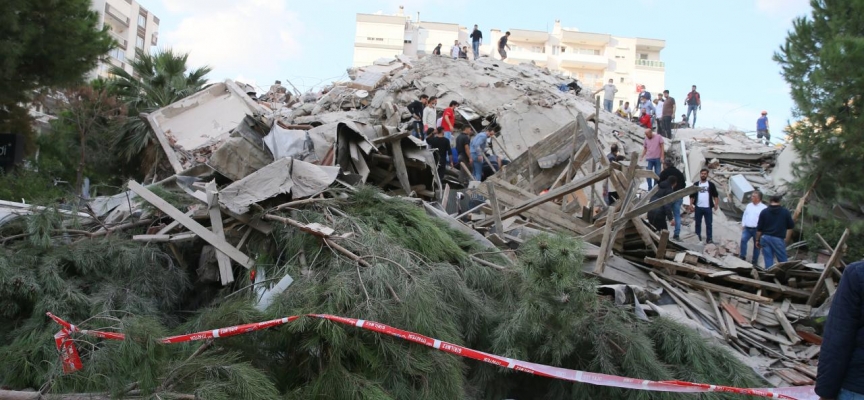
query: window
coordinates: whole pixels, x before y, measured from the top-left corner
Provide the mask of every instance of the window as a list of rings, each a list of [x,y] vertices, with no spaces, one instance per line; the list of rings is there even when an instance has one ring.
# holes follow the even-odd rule
[[[139,14],[138,19],[138,26],[142,28],[146,28],[146,16],[144,15]]]
[[[383,42],[384,39],[383,38],[367,37],[367,41],[379,41]]]
[[[620,83],[624,83],[624,77],[621,77],[620,79]]]
[[[639,53],[638,55],[639,59],[644,60],[648,60],[648,54],[646,53]]]
[[[139,50],[144,50],[144,38],[140,36],[136,36],[136,48],[141,49]]]
[[[156,46],[158,41],[158,32],[154,32],[151,36],[151,44],[152,46]]]
[[[404,44],[411,44],[412,42],[412,40],[406,39],[405,41],[404,39]]]
[[[562,46],[560,47],[560,51],[562,54],[566,52],[566,47]]]
[[[118,48],[113,48],[109,53],[110,56],[121,62],[125,60],[125,50]]]
[[[545,47],[543,46],[532,46],[531,48],[531,52],[538,53],[545,53]]]

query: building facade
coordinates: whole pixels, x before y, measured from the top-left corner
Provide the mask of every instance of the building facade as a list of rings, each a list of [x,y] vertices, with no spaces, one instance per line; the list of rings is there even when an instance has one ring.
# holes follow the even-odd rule
[[[110,36],[117,42],[117,47],[110,52],[107,62],[101,63],[92,73],[93,77],[99,76],[108,77],[111,64],[120,67],[132,74],[132,69],[128,62],[136,58],[136,50],[148,54],[158,43],[159,18],[149,12],[135,0],[92,0],[92,8],[99,13],[99,23],[98,28],[108,27]]]
[[[587,90],[593,91],[601,88],[609,79],[613,80],[618,89],[615,100],[616,107],[627,101],[634,103],[643,84],[652,95],[665,89],[665,64],[661,59],[661,52],[665,47],[665,41],[660,39],[618,37],[607,33],[590,33],[561,27],[560,21],[555,21],[552,32],[517,29],[509,29],[510,35],[507,63],[515,64],[529,62],[557,71],[579,80]],[[448,56],[455,40],[471,49],[470,28],[451,23],[429,22],[420,21],[419,16],[414,21],[401,7],[396,15],[358,14],[355,40],[353,66],[358,67],[370,65],[379,58],[391,58],[396,55],[401,54],[420,58],[432,54],[434,48],[440,43],[442,56]],[[497,43],[507,30],[492,29],[484,32],[483,44],[480,49],[481,55],[499,59]]]

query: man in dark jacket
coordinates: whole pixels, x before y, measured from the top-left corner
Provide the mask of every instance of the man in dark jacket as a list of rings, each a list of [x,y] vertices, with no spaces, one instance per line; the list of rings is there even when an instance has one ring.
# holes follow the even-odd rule
[[[674,176],[679,183],[676,187],[676,191],[682,190],[686,181],[683,173],[674,166],[674,162],[669,158],[666,158],[664,164],[664,169],[659,176],[660,181],[666,181],[670,176]],[[675,223],[673,240],[680,240],[681,212],[681,208],[683,204],[683,198],[680,198],[671,204]]]
[[[694,185],[700,187],[697,193],[690,196],[691,203],[690,207],[690,211],[695,213],[695,232],[700,241],[702,240],[701,231],[701,223],[704,218],[706,227],[706,243],[709,244],[713,243],[713,230],[712,226],[713,220],[713,212],[719,210],[719,194],[713,182],[708,181],[709,169],[703,168],[700,172],[700,180],[695,182]]]
[[[422,114],[430,96],[422,94],[419,99],[414,101],[407,106],[408,109],[411,114],[411,127],[414,136],[421,139],[425,139],[425,133],[423,130]]]
[[[786,250],[787,243],[790,241],[794,227],[794,222],[789,211],[780,204],[782,198],[778,195],[771,196],[769,206],[760,212],[757,226],[756,241],[756,247],[762,250],[766,270],[770,268],[774,265],[775,257],[777,262],[785,262],[788,260]]]
[[[834,296],[824,330],[819,361],[815,391],[823,400],[847,400],[864,399],[864,260],[847,265]]]
[[[674,226],[678,225],[674,218],[672,208],[672,202],[659,208],[649,211],[647,215],[650,223],[657,231],[668,229],[667,220]],[[651,203],[675,192],[678,182],[677,178],[674,176],[670,176],[665,180],[661,181],[659,185],[659,189],[651,199]]]

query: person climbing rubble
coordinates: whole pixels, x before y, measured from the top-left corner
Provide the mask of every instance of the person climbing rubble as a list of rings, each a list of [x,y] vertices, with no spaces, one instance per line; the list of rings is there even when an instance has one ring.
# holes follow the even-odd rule
[[[499,39],[498,48],[498,52],[501,57],[502,57],[502,61],[506,60],[507,56],[507,54],[505,48],[509,51],[510,47],[507,43],[509,38],[511,34],[508,30],[504,36],[503,36]]]
[[[442,44],[440,43],[433,49],[432,54],[435,55],[440,56],[441,54],[441,52]]]
[[[746,206],[741,222],[742,228],[742,232],[739,257],[743,260],[747,261],[748,245],[751,240],[754,241],[753,254],[751,262],[755,268],[758,262],[759,255],[758,242],[756,238],[757,234],[757,227],[761,212],[768,207],[762,201],[762,193],[758,191],[754,191],[751,195],[751,203]]]
[[[664,163],[664,168],[659,177],[661,182],[666,180],[670,177],[675,177],[678,184],[676,187],[676,191],[683,189],[686,183],[686,180],[683,173],[675,167],[674,163],[671,159],[667,158]],[[674,234],[672,240],[676,241],[680,240],[681,216],[681,208],[683,204],[683,198],[680,198],[671,204],[675,223],[674,228]]]
[[[660,168],[665,159],[664,140],[662,136],[655,134],[650,127],[645,129],[645,137],[643,145],[643,151],[640,160],[647,160],[647,169],[654,172],[659,178],[660,172]],[[647,179],[648,185],[648,189],[651,190],[656,182],[651,179]]]
[[[482,42],[483,36],[481,31],[479,30],[478,25],[475,24],[472,32],[470,36],[472,40],[472,48],[474,55],[474,60],[477,60],[480,56],[479,49]]]
[[[653,117],[656,110],[654,105],[652,101],[649,97],[642,97],[640,107],[640,123],[643,127],[648,128],[653,128]]]
[[[630,102],[626,102],[616,110],[616,114],[621,117],[626,119],[629,121],[632,117],[632,110],[630,107]]]
[[[602,87],[594,92],[592,96],[596,96],[598,94],[602,91],[604,94],[603,106],[606,111],[612,112],[612,109],[615,95],[618,91],[614,83],[613,79],[610,78],[607,84]]]
[[[769,124],[767,116],[767,111],[761,111],[761,117],[757,119],[757,128],[756,126],[757,134],[757,139],[765,138],[765,144],[770,146],[770,139]]]
[[[688,107],[687,115],[688,125],[691,112],[693,115],[693,122],[689,125],[694,128],[695,128],[697,113],[697,109],[701,111],[701,97],[699,93],[696,89],[696,85],[693,85],[691,91],[687,95],[685,103]]]
[[[669,203],[661,207],[653,209],[647,213],[649,223],[658,231],[664,230],[668,229],[668,224],[676,227],[681,223],[675,220],[673,210],[673,203]],[[674,176],[670,176],[665,180],[661,181],[658,185],[660,189],[650,198],[651,203],[675,192],[678,185],[678,179]]]
[[[458,40],[454,40],[454,44],[451,48],[450,53],[451,57],[455,60],[458,59],[461,51],[461,47],[459,46],[459,42]]]
[[[456,100],[450,102],[449,106],[444,110],[441,118],[441,122],[440,127],[443,129],[445,138],[451,139],[454,131],[455,123],[455,111],[459,104]]]
[[[758,248],[762,250],[766,270],[770,269],[774,264],[775,260],[779,263],[788,261],[786,247],[790,240],[795,225],[789,210],[781,205],[782,196],[776,195],[772,195],[770,199],[770,203],[768,207],[760,212],[757,227],[757,232],[756,241]]]
[[[701,230],[702,219],[704,219],[706,227],[706,244],[713,244],[713,212],[719,210],[719,195],[715,184],[708,180],[709,171],[706,167],[700,170],[700,179],[693,184],[699,187],[699,192],[690,196],[691,203],[690,208],[690,212],[695,212],[695,232],[700,242],[702,241]]]
[[[473,171],[474,179],[478,181],[482,181],[483,175],[483,168],[488,159],[485,153],[488,142],[488,138],[495,136],[497,132],[493,129],[488,129],[490,130],[483,131],[477,134],[471,139],[470,146],[471,159],[473,164]]]
[[[460,164],[464,164],[471,172],[472,168],[472,163],[470,155],[470,143],[474,132],[470,125],[465,125],[460,127],[461,133],[456,139],[457,159],[457,163],[456,167],[460,170],[460,181],[467,186],[467,182],[472,178],[466,174]]]
[[[411,114],[411,127],[412,135],[421,139],[425,139],[425,132],[423,129],[423,117],[424,109],[427,104],[429,99],[429,95],[422,94],[419,99],[412,102],[406,107]]]
[[[607,201],[607,205],[611,206],[613,204],[620,198],[618,193],[614,190],[610,190],[609,185],[609,180],[608,177],[604,183],[604,197]],[[608,153],[606,157],[610,163],[619,162],[623,160],[624,156],[619,154],[619,148],[617,144],[612,144],[610,148],[610,153]]]
[[[448,164],[453,164],[450,141],[444,137],[443,130],[440,128],[429,128],[427,132],[427,144],[432,148],[436,150],[435,155],[437,162],[439,179],[443,180],[446,173],[446,168]]]
[[[672,139],[672,120],[677,110],[677,107],[675,99],[669,95],[669,90],[664,90],[663,94],[665,98],[663,105],[660,110],[661,117],[660,120],[661,120],[658,124],[662,125],[668,139]]]
[[[429,98],[423,111],[422,121],[423,125],[423,129],[428,132],[428,129],[433,128],[437,128],[436,124],[437,114],[436,105],[437,107],[437,97],[433,96]]]

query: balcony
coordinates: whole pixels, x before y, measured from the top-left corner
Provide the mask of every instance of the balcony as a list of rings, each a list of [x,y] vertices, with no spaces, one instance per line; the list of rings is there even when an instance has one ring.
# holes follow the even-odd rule
[[[602,34],[583,32],[568,30],[563,30],[562,35],[561,42],[571,47],[580,47],[573,44],[585,44],[597,46],[607,46],[611,39],[611,35],[607,34]]]
[[[121,49],[126,50],[129,42],[118,33],[113,30],[109,30],[109,35],[118,43],[118,47]]]
[[[404,38],[394,39],[377,37],[355,36],[355,47],[368,47],[389,49],[402,50],[404,46]],[[442,55],[446,49],[442,47]]]
[[[508,50],[507,53],[508,60],[519,62],[530,62],[532,61],[538,64],[545,65],[548,60],[547,53],[542,53],[534,52],[526,50],[518,49]]]
[[[569,68],[588,69],[592,70],[605,69],[608,67],[608,60],[606,56],[602,55],[571,53],[562,53],[557,56],[561,66]]]
[[[127,16],[117,9],[109,4],[105,3],[105,14],[111,17],[123,26],[128,27],[131,20]]]
[[[514,29],[510,29],[511,35],[509,39],[510,43],[515,42],[545,43],[548,41],[549,35],[547,32],[539,31],[528,30]],[[497,38],[494,40],[498,40]]]
[[[657,60],[648,60],[638,59],[634,62],[637,68],[660,69],[665,69],[665,62]]]

